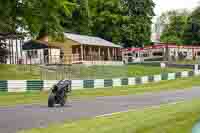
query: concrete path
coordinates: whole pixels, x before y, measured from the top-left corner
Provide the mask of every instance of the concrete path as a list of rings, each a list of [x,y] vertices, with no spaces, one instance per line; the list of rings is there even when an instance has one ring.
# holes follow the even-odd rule
[[[137,109],[154,106],[186,100],[190,100],[196,98],[200,98],[200,88],[194,88],[186,90],[170,91],[165,91],[158,93],[147,93],[140,95],[119,96],[107,97],[101,97],[94,99],[90,99],[78,101],[71,101],[63,108],[59,107],[55,108],[48,108],[47,105],[19,105],[15,107],[0,107],[0,133],[14,133],[20,130],[25,129],[41,127],[45,127],[49,124],[66,121],[67,120],[74,120],[94,117],[97,116],[116,112],[125,111],[132,109]]]

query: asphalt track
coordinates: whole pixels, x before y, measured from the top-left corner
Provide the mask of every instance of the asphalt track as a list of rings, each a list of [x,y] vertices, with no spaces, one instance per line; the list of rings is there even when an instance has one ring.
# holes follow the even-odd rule
[[[47,105],[19,105],[15,107],[0,107],[0,133],[14,133],[23,129],[36,128],[45,127],[49,124],[58,123],[69,120],[75,120],[79,119],[90,118],[101,115],[117,112],[126,111],[130,109],[138,109],[155,106],[163,104],[178,102],[185,100],[189,100],[200,97],[200,88],[196,87],[191,89],[186,90],[170,91],[165,91],[158,93],[147,93],[140,95],[119,96],[107,97],[101,97],[94,99],[87,99],[83,100],[71,101],[63,108],[59,107],[55,108],[48,108]]]

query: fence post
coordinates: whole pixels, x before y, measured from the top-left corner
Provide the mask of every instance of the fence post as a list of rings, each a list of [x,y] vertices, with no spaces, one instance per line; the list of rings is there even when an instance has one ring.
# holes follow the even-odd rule
[[[196,64],[194,66],[194,71],[198,71],[198,66],[200,65]]]

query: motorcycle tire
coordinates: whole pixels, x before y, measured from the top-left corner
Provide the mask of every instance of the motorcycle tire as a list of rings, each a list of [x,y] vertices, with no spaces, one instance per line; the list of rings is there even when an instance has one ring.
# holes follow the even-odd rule
[[[51,94],[48,99],[48,107],[54,107],[55,101],[55,96],[52,94]]]

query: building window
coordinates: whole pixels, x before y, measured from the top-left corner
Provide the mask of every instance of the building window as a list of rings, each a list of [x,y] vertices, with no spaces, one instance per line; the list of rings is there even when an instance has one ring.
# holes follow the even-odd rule
[[[149,57],[149,54],[147,53],[143,53],[143,55],[141,56],[145,57]]]
[[[31,58],[31,51],[27,51],[27,57],[30,58]]]
[[[27,57],[30,58],[38,58],[38,51],[36,50],[29,50],[31,51],[27,51]]]
[[[62,49],[60,52],[60,58],[63,59],[64,57],[64,53]]]
[[[34,51],[32,52],[34,52],[33,55],[34,58],[38,58],[38,51],[36,50]]]
[[[154,51],[153,56],[163,56],[163,52],[155,52]]]
[[[200,56],[200,50],[198,53],[197,51],[197,56]]]
[[[140,57],[139,56],[137,52],[136,54],[136,58]]]

